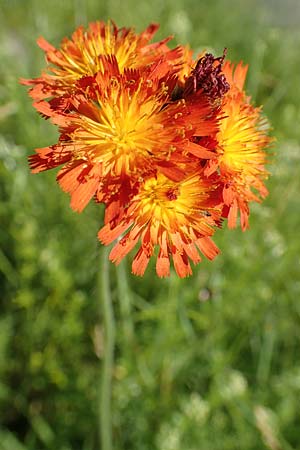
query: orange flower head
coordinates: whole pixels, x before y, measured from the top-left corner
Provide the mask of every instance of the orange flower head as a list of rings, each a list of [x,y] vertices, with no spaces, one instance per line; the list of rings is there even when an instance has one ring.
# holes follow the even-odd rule
[[[220,124],[220,129],[217,135],[218,144],[217,151],[219,155],[218,163],[220,170],[221,179],[224,184],[223,195],[225,206],[224,212],[228,217],[228,227],[233,228],[236,224],[238,210],[240,214],[241,227],[244,231],[248,227],[249,201],[258,201],[266,196],[268,192],[262,181],[268,176],[265,166],[267,160],[265,148],[269,146],[271,141],[267,134],[268,128],[267,120],[261,116],[261,108],[257,108],[251,105],[250,100],[243,90],[243,86],[248,68],[239,63],[234,71],[234,65],[227,62],[223,69],[231,86],[230,90],[225,96],[222,111],[222,118]]]
[[[131,201],[127,209],[117,225],[106,224],[99,232],[99,238],[103,244],[109,244],[125,232],[110,253],[110,259],[117,264],[136,246],[139,240],[141,245],[133,261],[132,272],[137,275],[143,275],[156,246],[158,251],[156,270],[159,277],[169,276],[170,264],[170,258],[173,259],[175,270],[180,277],[186,277],[192,273],[189,259],[196,264],[202,261],[198,251],[199,249],[208,259],[212,259],[220,252],[210,238],[214,232],[214,227],[220,224],[220,209],[216,206],[218,202],[218,186],[214,178],[206,179],[197,168],[193,174],[188,175],[185,179],[179,182],[172,181],[160,173],[145,180],[136,196]]]
[[[249,201],[259,202],[268,194],[264,182],[268,175],[265,166],[267,162],[266,149],[272,141],[268,134],[268,125],[262,114],[261,108],[254,107],[244,90],[247,66],[225,62],[226,48],[219,58],[203,51],[194,62],[190,47],[179,46],[173,49],[168,48],[169,37],[155,43],[150,43],[159,25],[152,24],[138,35],[132,28],[119,28],[112,22],[97,21],[84,28],[80,27],[56,49],[41,37],[37,44],[44,50],[48,66],[38,79],[21,80],[22,84],[29,86],[36,110],[59,128],[59,139],[57,144],[38,149],[28,158],[33,173],[60,167],[57,177],[60,188],[71,195],[71,207],[80,213],[92,198],[105,205],[104,223],[97,236],[105,246],[118,239],[110,254],[110,260],[117,264],[135,247],[139,247],[132,263],[132,273],[143,276],[151,257],[156,256],[156,271],[159,277],[169,276],[171,261],[179,277],[192,275],[191,263],[199,264],[202,254],[211,260],[220,252],[211,238],[224,219],[228,219],[229,228],[235,227],[239,214],[242,231],[248,227]]]
[[[169,49],[166,44],[171,38],[169,37],[156,43],[149,44],[158,28],[158,24],[152,24],[142,33],[138,34],[131,28],[119,28],[112,22],[106,23],[99,21],[90,24],[86,31],[81,25],[73,34],[71,39],[65,38],[58,50],[42,37],[38,39],[38,44],[45,52],[48,64],[47,71],[43,72],[40,78],[27,80],[21,79],[22,84],[33,86],[29,94],[36,100],[40,100],[63,95],[73,90],[77,81],[84,76],[91,76],[99,72],[104,72],[105,68],[103,56],[115,56],[121,72],[129,68],[137,68],[153,64],[164,59],[168,70],[178,71],[182,62],[182,48]]]
[[[194,142],[194,136],[206,136],[215,135],[218,129],[217,112],[213,110],[208,100],[200,95],[193,97],[188,101],[182,100],[171,102],[170,97],[174,84],[173,78],[161,78],[158,67],[141,70],[126,70],[121,74],[115,58],[106,58],[106,68],[104,73],[98,72],[96,76],[81,79],[77,85],[77,92],[68,99],[67,111],[51,109],[51,102],[38,102],[37,109],[49,116],[54,123],[60,126],[61,136],[58,144],[42,149],[37,149],[37,154],[30,156],[30,162],[33,173],[64,165],[57,177],[62,189],[71,194],[71,207],[80,212],[97,191],[98,200],[109,202],[109,186],[114,186],[113,195],[130,179],[133,186],[139,180],[158,170],[171,179],[178,181],[184,177],[183,165],[195,160],[214,156],[213,152]]]

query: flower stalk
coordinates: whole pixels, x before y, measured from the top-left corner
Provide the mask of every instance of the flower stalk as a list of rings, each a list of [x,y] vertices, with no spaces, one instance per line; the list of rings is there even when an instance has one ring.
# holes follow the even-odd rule
[[[99,398],[99,434],[102,450],[113,450],[112,437],[112,382],[114,362],[115,332],[115,322],[112,303],[110,284],[109,263],[108,256],[109,248],[105,247],[101,247],[101,260],[98,283],[99,283],[99,292],[98,297],[99,299],[100,313],[103,318],[104,336],[103,362]]]
[[[126,264],[126,260],[124,260],[116,267],[117,287],[118,297],[120,305],[120,311],[122,320],[123,328],[123,335],[125,343],[125,347],[128,349],[130,348],[133,341],[134,333],[134,329],[132,317],[132,307],[130,294],[130,288],[128,284]]]

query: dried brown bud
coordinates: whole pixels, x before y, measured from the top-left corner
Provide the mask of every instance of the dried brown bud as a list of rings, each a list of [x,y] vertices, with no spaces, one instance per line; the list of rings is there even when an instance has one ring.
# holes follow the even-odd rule
[[[231,88],[225,76],[222,72],[222,65],[224,61],[226,53],[226,49],[225,48],[222,57],[215,58],[212,54],[208,53],[204,56],[200,58],[192,72],[191,76],[186,80],[184,91],[184,97],[196,92],[201,89],[213,100],[220,98]]]

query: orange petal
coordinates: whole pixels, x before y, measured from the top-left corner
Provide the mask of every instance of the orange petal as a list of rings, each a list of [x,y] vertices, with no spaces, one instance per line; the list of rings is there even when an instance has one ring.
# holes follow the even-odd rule
[[[110,253],[109,258],[112,262],[118,265],[121,261],[133,248],[136,244],[138,240],[138,238],[134,240],[135,239],[130,239],[129,235],[128,234],[122,238],[114,247]]]
[[[194,244],[192,243],[188,244],[186,244],[184,245],[184,249],[188,256],[193,262],[195,264],[201,262],[201,258]]]
[[[148,265],[150,257],[145,254],[143,248],[141,247],[135,257],[132,263],[132,273],[136,275],[142,276],[144,273]]]
[[[54,47],[47,41],[46,41],[42,36],[37,39],[37,43],[40,48],[46,52],[51,51],[56,51],[55,47]]]
[[[164,174],[165,176],[173,181],[178,182],[182,180],[185,176],[185,175],[184,171],[174,165],[171,164],[167,161],[160,161],[158,164],[160,172]]]
[[[170,275],[170,263],[169,256],[164,254],[161,249],[157,258],[156,266],[156,270],[157,274],[159,277],[166,277]]]
[[[99,168],[94,166],[90,167],[84,162],[74,167],[64,168],[60,171],[57,177],[57,180],[64,191],[71,194],[71,201],[70,206],[74,211],[81,212],[92,198],[96,191],[99,184],[100,178]]]
[[[231,186],[227,187],[228,186],[224,186],[223,191],[223,199],[225,204],[227,205],[231,205],[233,202],[235,197],[234,195],[234,191]]]
[[[204,238],[199,238],[196,242],[196,244],[201,251],[208,259],[213,260],[220,252],[220,251],[213,241],[208,237],[202,237]]]
[[[98,233],[98,237],[101,242],[105,245],[109,244],[121,235],[124,231],[128,229],[132,222],[127,221],[129,222],[123,223],[122,223],[113,228],[110,227],[110,224],[105,225]]]
[[[28,156],[29,163],[32,173],[38,173],[50,169],[54,168],[62,164],[69,162],[71,158],[71,153],[63,147],[58,145],[48,147],[36,149],[36,154]]]
[[[238,201],[234,200],[230,207],[228,215],[228,228],[232,228],[231,229],[236,227],[236,225],[238,210],[237,202]]]
[[[234,80],[234,82],[239,89],[242,90],[244,86],[247,73],[248,69],[248,65],[243,66],[243,62],[241,60],[236,67],[233,78]]]
[[[245,231],[248,227],[249,229],[249,223],[248,219],[249,215],[249,208],[247,204],[245,203],[242,205],[240,205],[240,219],[241,227],[242,231]]]
[[[207,159],[215,158],[216,154],[213,152],[209,151],[204,147],[198,144],[196,144],[190,141],[189,140],[185,146],[185,150],[200,158]]]
[[[188,276],[192,274],[192,272],[187,255],[186,254],[186,253],[181,254],[175,249],[174,254],[172,249],[172,253],[175,270],[179,277],[183,278]]]

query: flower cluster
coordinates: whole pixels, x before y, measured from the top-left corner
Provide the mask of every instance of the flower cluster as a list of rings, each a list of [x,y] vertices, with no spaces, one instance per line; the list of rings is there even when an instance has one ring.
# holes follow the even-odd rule
[[[56,178],[62,189],[70,194],[72,208],[80,213],[92,198],[105,205],[104,224],[98,235],[101,242],[106,245],[118,240],[110,254],[110,259],[117,264],[135,247],[139,247],[132,264],[132,273],[142,276],[150,259],[155,253],[157,274],[161,277],[169,276],[171,258],[178,276],[185,277],[192,273],[190,262],[196,264],[201,261],[201,254],[212,260],[219,252],[211,237],[227,218],[229,228],[235,227],[238,219],[243,230],[248,227],[249,201],[258,202],[268,194],[263,180],[267,177],[265,150],[272,140],[267,136],[268,124],[261,114],[261,108],[254,107],[243,89],[248,67],[240,63],[235,65],[226,60],[226,50],[220,58],[204,52],[194,62],[190,48],[179,46],[171,50],[168,46],[169,38],[150,44],[158,26],[153,24],[140,34],[129,28],[119,28],[113,23],[94,22],[86,29],[79,27],[69,39],[65,38],[58,50],[42,38],[37,41],[46,54],[47,67],[40,77],[20,82],[31,87],[29,93],[34,100],[34,107],[45,117],[58,127],[60,135],[57,143],[45,148],[39,148],[29,159],[32,172],[36,173],[61,166]]]

